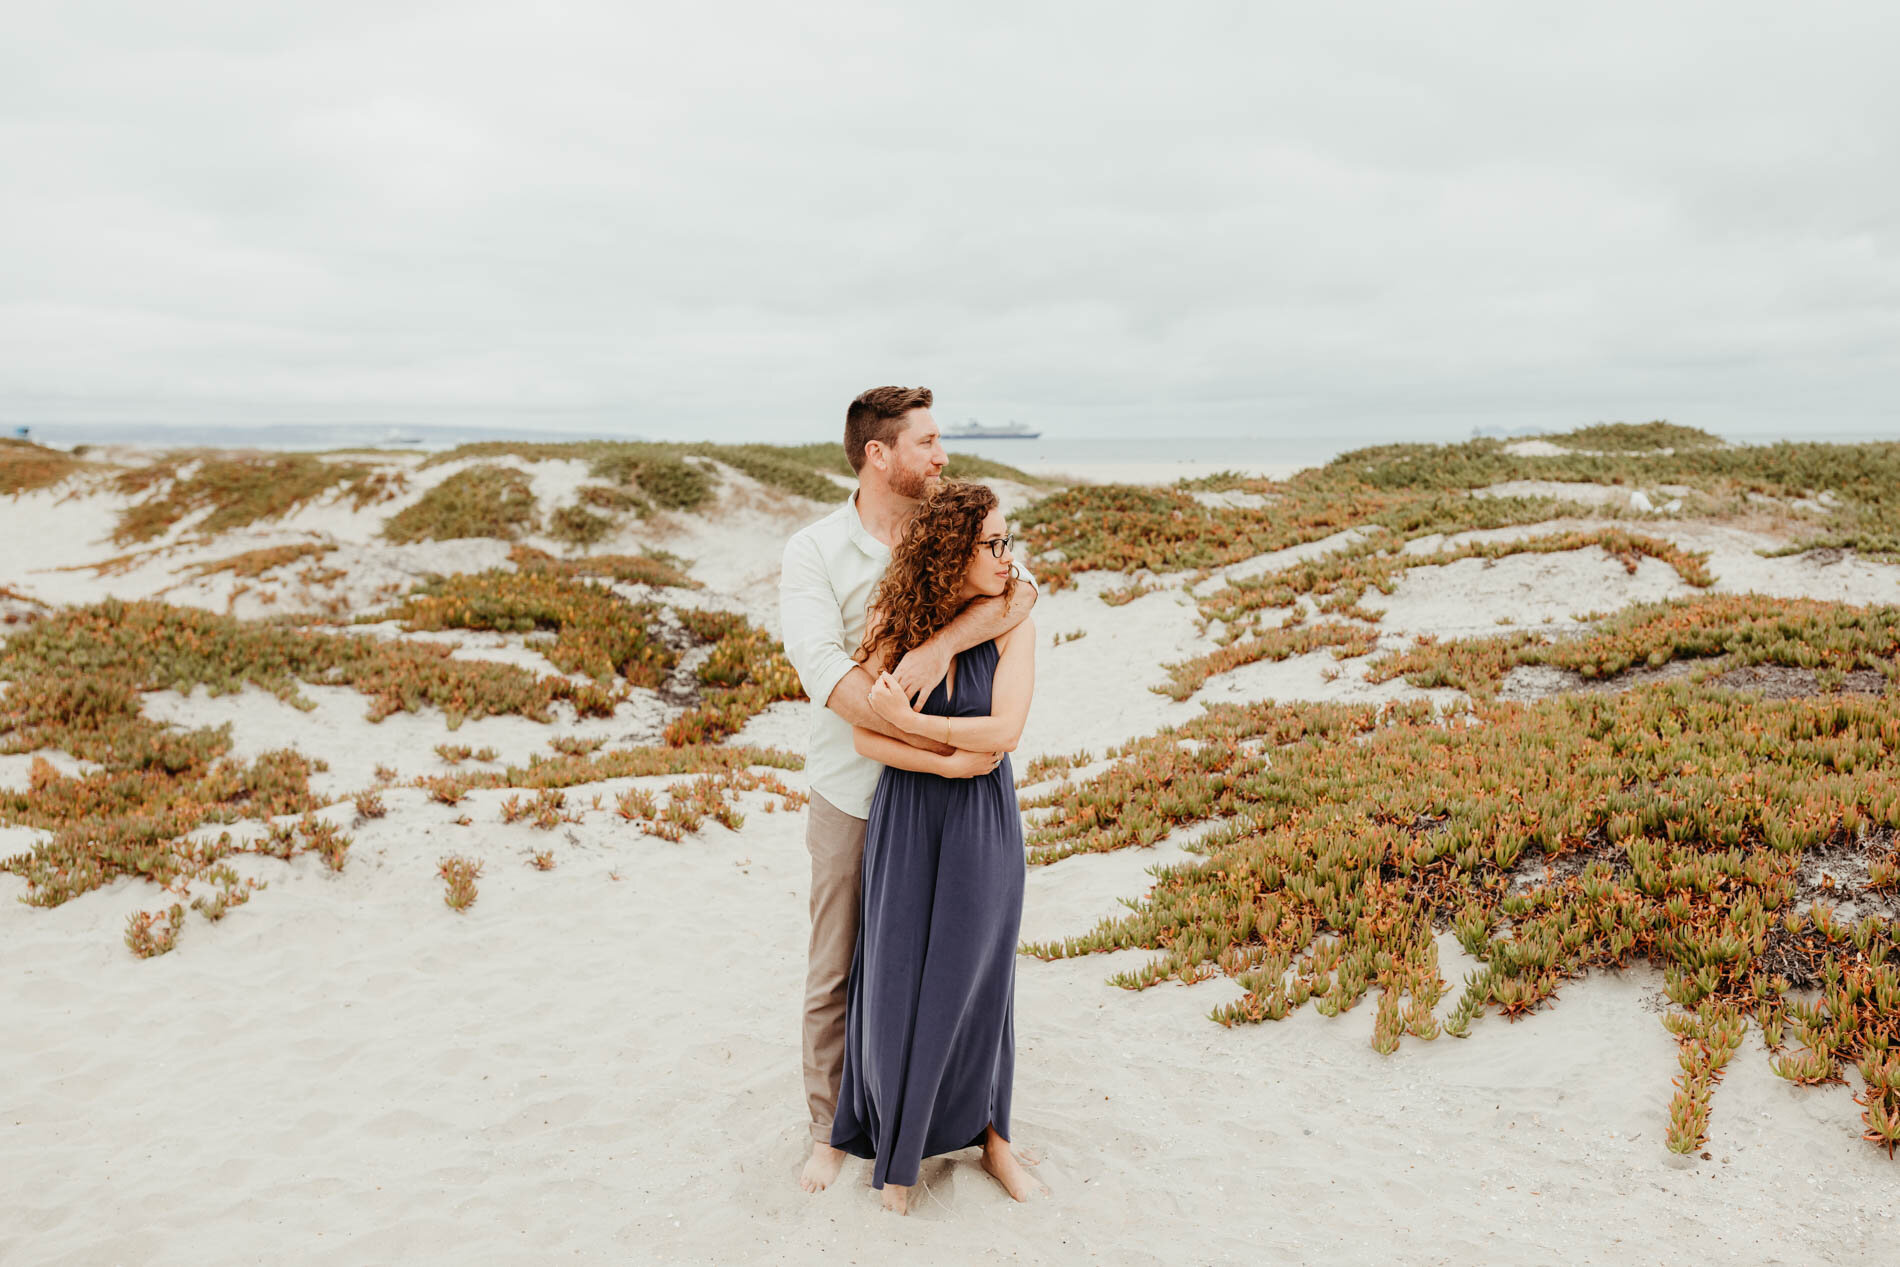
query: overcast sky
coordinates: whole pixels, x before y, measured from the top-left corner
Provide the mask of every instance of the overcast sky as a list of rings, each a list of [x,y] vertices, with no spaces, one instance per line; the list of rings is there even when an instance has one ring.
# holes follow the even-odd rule
[[[1350,434],[1668,418],[1725,432],[1900,432],[1900,4],[1862,3],[1129,4],[626,4],[67,0],[8,4],[0,79],[0,420],[457,422],[722,438],[828,437],[857,389],[884,382],[933,385],[943,418],[1025,419],[1057,433]]]

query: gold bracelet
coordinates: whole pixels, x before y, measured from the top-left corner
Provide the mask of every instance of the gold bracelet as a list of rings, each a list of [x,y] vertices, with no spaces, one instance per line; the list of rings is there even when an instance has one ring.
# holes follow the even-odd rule
[[[947,715],[945,718],[946,726],[946,736],[944,742],[945,746],[954,746],[951,741],[951,724],[950,719]]]

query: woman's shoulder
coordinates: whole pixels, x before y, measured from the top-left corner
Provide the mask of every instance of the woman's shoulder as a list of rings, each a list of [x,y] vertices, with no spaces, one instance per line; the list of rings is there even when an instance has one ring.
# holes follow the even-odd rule
[[[1020,623],[991,640],[999,657],[1011,646],[1020,644],[1034,647],[1035,629],[1033,616],[1026,616]]]

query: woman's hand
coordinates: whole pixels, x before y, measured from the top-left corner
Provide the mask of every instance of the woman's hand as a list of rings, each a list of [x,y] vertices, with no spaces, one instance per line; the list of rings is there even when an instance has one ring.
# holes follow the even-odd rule
[[[880,674],[869,695],[871,709],[883,720],[907,732],[915,732],[918,716],[912,707],[903,687],[891,673],[887,671]]]
[[[894,667],[893,675],[908,699],[920,703],[938,683],[946,678],[952,653],[940,637],[906,653]]]
[[[1006,754],[1002,752],[982,752],[959,750],[952,755],[942,759],[943,765],[942,776],[948,778],[972,778],[986,775],[996,769]]]

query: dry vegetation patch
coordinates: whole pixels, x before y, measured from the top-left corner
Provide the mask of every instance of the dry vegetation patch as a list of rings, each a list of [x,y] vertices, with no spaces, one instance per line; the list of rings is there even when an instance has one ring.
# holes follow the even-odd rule
[[[319,559],[338,548],[332,543],[299,543],[251,550],[217,559],[193,563],[186,568],[191,580],[226,572],[240,578],[257,578],[273,570],[307,560]]]
[[[347,497],[356,510],[398,495],[407,484],[404,472],[387,466],[328,460],[310,453],[241,454],[174,452],[143,466],[123,470],[112,478],[113,490],[137,499],[121,513],[113,538],[119,544],[145,542],[164,534],[186,519],[198,515],[195,526],[202,534],[213,535],[287,514],[325,495]]]
[[[511,550],[510,559],[520,571],[571,577],[590,576],[653,586],[698,589],[702,586],[686,572],[686,561],[663,550],[648,549],[637,555],[601,554],[562,559],[524,545],[517,545]]]
[[[55,485],[84,469],[87,464],[74,454],[13,437],[0,437],[0,494],[16,495]]]

